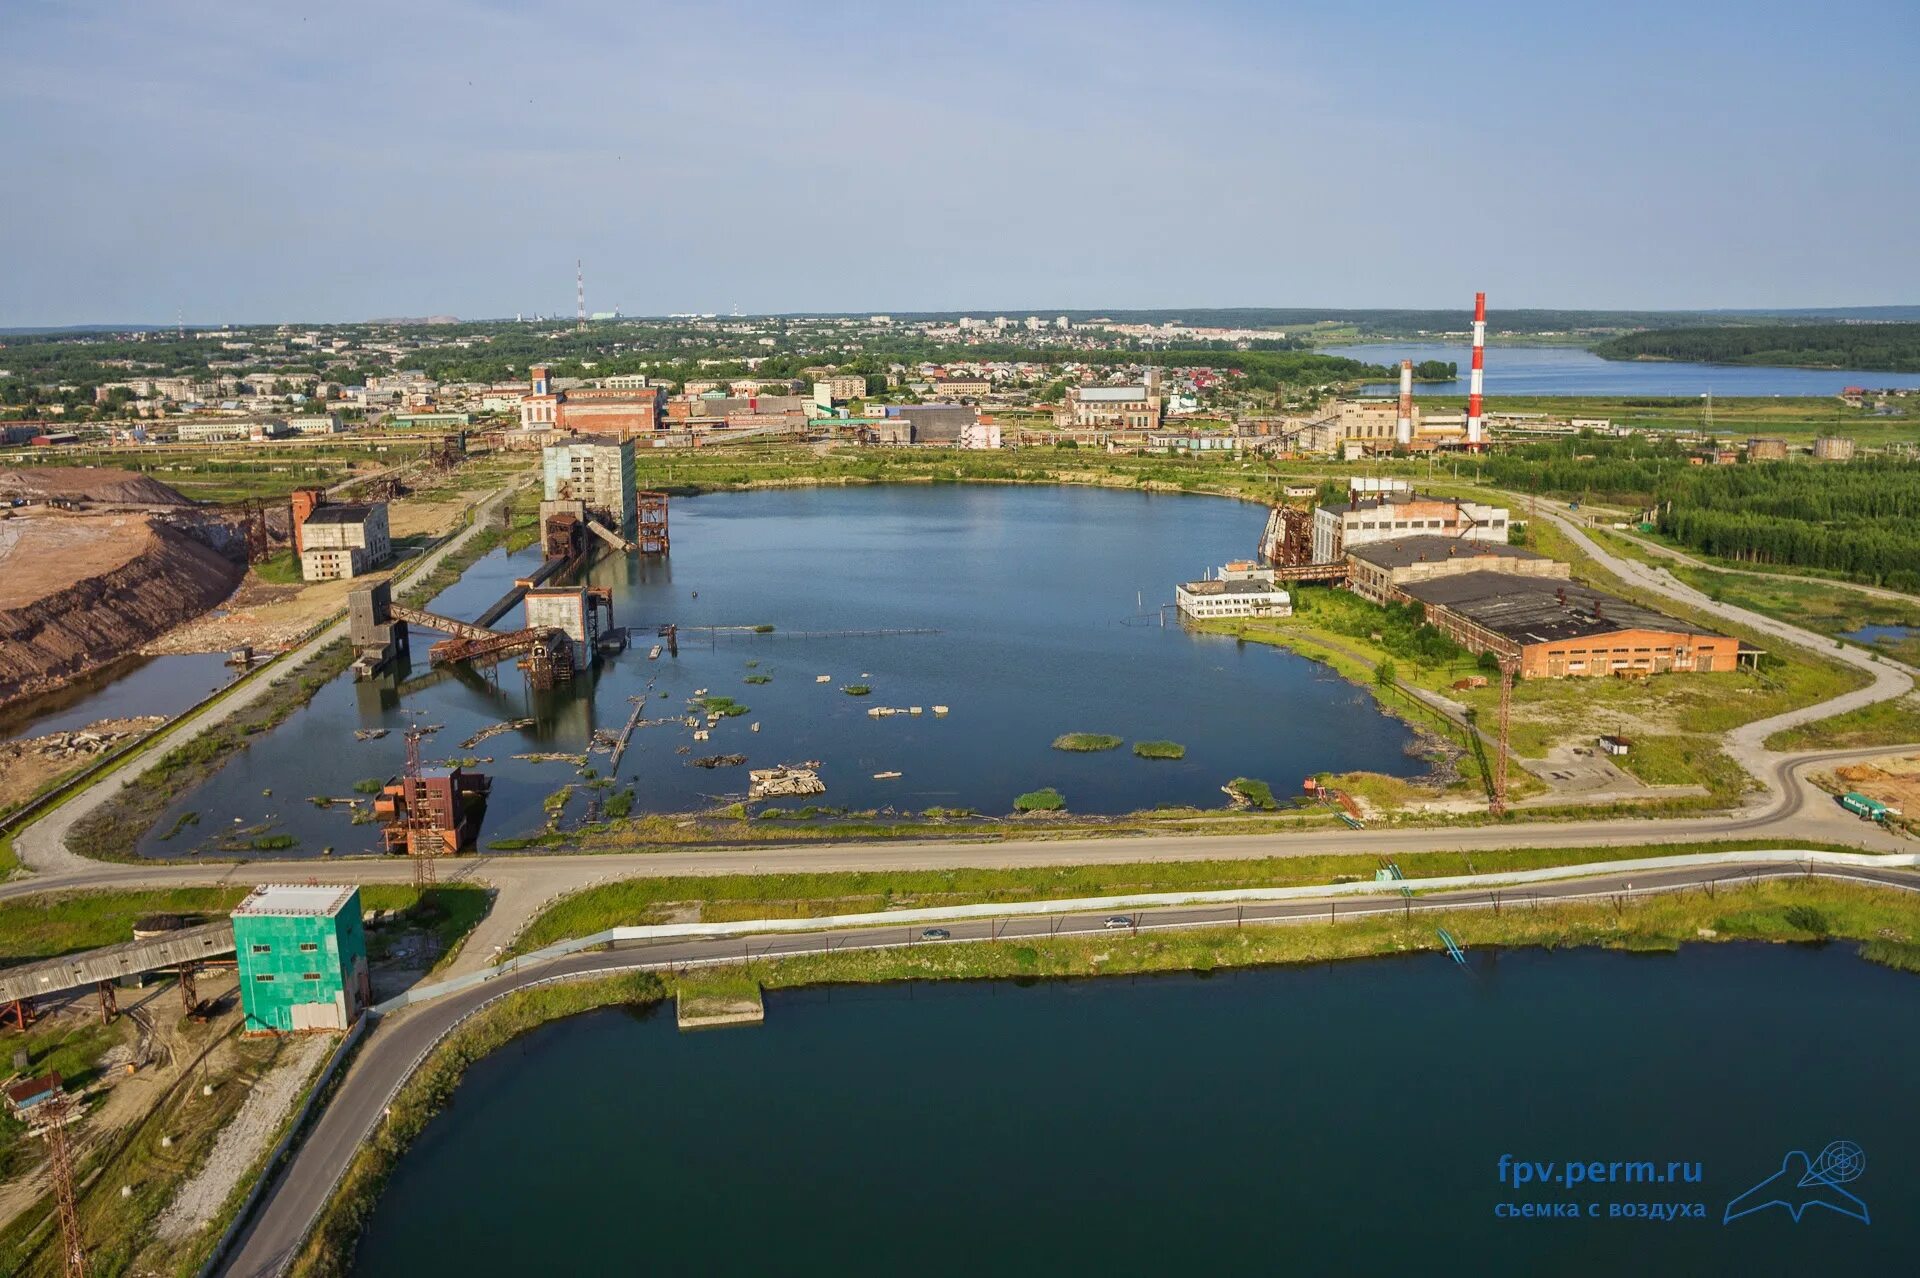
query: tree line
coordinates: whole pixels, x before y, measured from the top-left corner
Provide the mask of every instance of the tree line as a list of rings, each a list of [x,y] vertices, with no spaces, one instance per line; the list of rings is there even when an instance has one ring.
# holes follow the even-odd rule
[[[1693,327],[1626,334],[1600,343],[1593,348],[1596,354],[1609,359],[1657,358],[1711,363],[1793,366],[1907,372],[1920,371],[1920,323],[1824,323]]]

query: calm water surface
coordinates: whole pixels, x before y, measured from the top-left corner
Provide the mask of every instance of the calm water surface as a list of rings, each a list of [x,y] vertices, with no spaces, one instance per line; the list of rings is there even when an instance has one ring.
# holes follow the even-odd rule
[[[818,760],[829,791],[811,802],[857,809],[955,807],[1005,814],[1019,793],[1051,784],[1076,812],[1116,813],[1170,803],[1221,806],[1220,786],[1239,775],[1264,779],[1286,795],[1313,771],[1369,769],[1407,776],[1425,770],[1410,731],[1325,667],[1276,649],[1162,627],[1157,606],[1210,565],[1251,554],[1266,515],[1261,506],[1218,499],[1077,489],[940,486],[820,489],[713,495],[673,503],[673,553],[664,562],[612,557],[595,565],[591,580],[614,587],[616,622],[648,629],[670,619],[683,628],[679,658],[646,659],[651,636],[570,689],[533,694],[511,663],[486,676],[425,671],[425,641],[414,675],[400,685],[339,680],[162,817],[142,848],[149,855],[180,856],[226,830],[265,826],[301,839],[288,856],[373,848],[376,829],[307,803],[309,795],[349,796],[356,780],[394,775],[405,759],[401,731],[411,719],[444,725],[425,750],[429,761],[474,754],[495,781],[483,840],[537,832],[545,796],[578,777],[570,764],[514,761],[513,754],[584,750],[595,727],[618,729],[651,680],[648,717],[678,714],[695,691],[732,696],[751,708],[697,743],[679,722],[640,728],[619,770],[642,811],[686,811],[745,796],[747,768],[693,769],[692,757],[744,753],[753,767]],[[537,561],[530,551],[486,558],[431,605],[442,613],[471,618]],[[1056,735],[1077,730],[1187,745],[1183,761],[1138,760],[1128,751],[1074,755],[1049,748]],[[460,742],[484,726],[517,717],[538,722],[465,749]],[[806,632],[917,628],[938,634],[808,638]],[[775,625],[774,634],[715,636],[694,627]],[[869,718],[874,706],[923,707],[922,717]],[[189,809],[202,817],[170,840],[160,838]],[[356,742],[355,728],[389,727],[386,739]],[[568,820],[585,816],[589,790],[570,800]],[[866,698],[840,691],[851,683],[871,686]]]
[[[679,1034],[672,1013],[599,1012],[538,1030],[481,1062],[399,1165],[359,1250],[356,1275],[693,1274],[1898,1274],[1920,1267],[1920,1117],[1907,1099],[1920,1042],[1920,978],[1864,964],[1846,948],[1703,947],[1657,958],[1593,951],[1475,954],[1467,971],[1435,955],[1218,975],[1044,984],[938,984],[773,994],[763,1027]],[[1841,1139],[1862,1147],[1865,1173],[1845,1187],[1869,1208],[1870,1225],[1814,1208],[1797,1224],[1778,1207],[1723,1225],[1727,1202],[1778,1171],[1788,1151],[1817,1152]],[[1699,1162],[1699,1184],[1512,1189],[1497,1178],[1501,1155],[1529,1161]],[[1705,1220],[1607,1219],[1611,1204],[1699,1202]],[[1498,1219],[1500,1203],[1578,1203],[1578,1219]]]
[[[205,653],[136,657],[0,715],[0,740],[79,728],[98,720],[150,715],[175,716],[231,681],[237,671],[225,664],[225,654]]]
[[[1489,395],[1700,396],[1710,391],[1717,396],[1827,396],[1853,385],[1877,388],[1920,387],[1920,374],[1650,361],[1611,361],[1579,348],[1488,345],[1485,363],[1485,390]],[[1454,361],[1463,375],[1456,381],[1417,384],[1416,395],[1466,395],[1471,349],[1465,344],[1403,342],[1323,348],[1323,353],[1392,366],[1402,359]],[[1397,394],[1397,385],[1378,384],[1365,387],[1368,394]]]

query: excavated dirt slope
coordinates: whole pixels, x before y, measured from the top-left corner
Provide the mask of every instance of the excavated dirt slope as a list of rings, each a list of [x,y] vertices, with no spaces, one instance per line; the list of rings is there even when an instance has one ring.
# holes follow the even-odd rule
[[[56,498],[65,500],[134,505],[189,505],[189,500],[171,487],[140,473],[109,467],[27,467],[0,470],[0,502],[17,497],[35,501]]]
[[[48,513],[0,521],[0,704],[60,686],[66,680],[133,651],[162,632],[213,608],[235,589],[245,569],[197,539],[151,516],[133,514],[74,516]]]

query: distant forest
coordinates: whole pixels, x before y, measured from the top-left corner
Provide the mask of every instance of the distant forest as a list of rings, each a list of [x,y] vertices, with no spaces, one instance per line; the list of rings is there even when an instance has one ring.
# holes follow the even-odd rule
[[[1901,372],[1920,372],[1920,323],[1883,323],[1861,324],[1825,323],[1784,325],[1692,327],[1633,333],[1606,340],[1594,347],[1595,353],[1609,359],[1659,358],[1712,363],[1816,367]]]
[[[1730,560],[1825,570],[1896,589],[1920,590],[1920,464],[1898,460],[1859,460],[1843,465],[1772,462],[1708,466],[1688,465],[1686,447],[1678,442],[1586,437],[1535,442],[1477,460],[1478,475],[1501,488],[1585,501],[1594,499],[1656,508],[1659,530],[1693,550]]]

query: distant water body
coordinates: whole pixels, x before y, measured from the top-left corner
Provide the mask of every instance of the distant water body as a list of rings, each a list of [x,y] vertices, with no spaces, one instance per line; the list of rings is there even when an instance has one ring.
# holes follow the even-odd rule
[[[1920,388],[1920,374],[1654,361],[1608,361],[1580,348],[1489,345],[1485,363],[1485,388],[1488,395],[1685,397],[1712,393],[1718,396],[1823,396],[1836,394],[1848,385],[1881,388]],[[1471,355],[1469,346],[1438,343],[1382,343],[1322,348],[1324,353],[1376,364],[1396,365],[1401,359],[1454,361],[1463,375],[1456,381],[1420,383],[1416,388],[1417,395],[1466,395],[1465,375]],[[1394,393],[1392,384],[1371,384],[1364,389],[1371,394]]]

